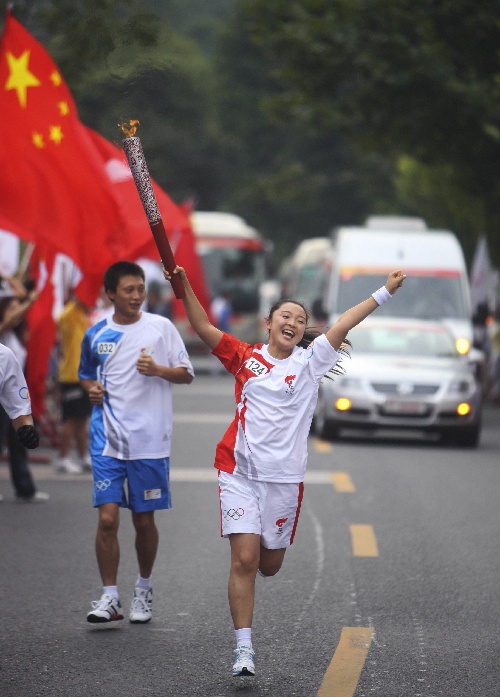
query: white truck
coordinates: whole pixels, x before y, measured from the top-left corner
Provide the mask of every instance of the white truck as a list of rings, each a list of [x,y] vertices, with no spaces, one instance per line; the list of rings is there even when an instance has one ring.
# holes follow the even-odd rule
[[[453,333],[458,351],[464,354],[470,350],[473,337],[469,281],[463,252],[456,236],[450,231],[428,229],[423,219],[391,216],[371,216],[366,222],[364,227],[339,227],[332,232],[333,265],[324,310],[331,324],[344,311],[366,297],[385,283],[389,271],[399,269],[407,274],[403,290],[377,311],[378,315],[437,320],[443,321]]]

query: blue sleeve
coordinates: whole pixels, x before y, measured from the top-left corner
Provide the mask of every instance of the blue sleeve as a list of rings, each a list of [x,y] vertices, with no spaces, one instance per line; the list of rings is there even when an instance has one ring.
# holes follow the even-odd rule
[[[80,380],[87,379],[97,379],[97,375],[98,361],[94,359],[92,348],[91,336],[89,331],[87,331],[84,336],[82,343],[80,361],[78,374]]]

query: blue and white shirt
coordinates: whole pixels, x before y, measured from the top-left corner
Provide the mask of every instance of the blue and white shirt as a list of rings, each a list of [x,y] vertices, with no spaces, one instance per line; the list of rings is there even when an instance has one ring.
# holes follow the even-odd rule
[[[160,377],[142,375],[137,371],[136,364],[141,352],[150,355],[155,363],[165,367],[185,367],[193,377],[194,372],[185,347],[179,333],[170,320],[158,315],[143,312],[139,320],[131,325],[116,324],[108,317],[87,330],[83,339],[79,372],[79,380],[92,379],[100,381],[106,389],[103,405],[93,407],[90,425],[90,455],[104,455],[124,460],[161,458],[170,456],[173,414],[171,384]]]

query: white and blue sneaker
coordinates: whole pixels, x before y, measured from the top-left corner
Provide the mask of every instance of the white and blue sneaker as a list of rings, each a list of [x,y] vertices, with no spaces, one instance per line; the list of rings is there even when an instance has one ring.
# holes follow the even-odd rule
[[[234,662],[232,672],[232,676],[255,676],[255,666],[254,662],[255,654],[251,645],[244,644],[240,644],[234,652]]]
[[[87,615],[87,621],[91,623],[105,623],[123,619],[123,615],[121,613],[122,608],[119,600],[111,595],[107,594],[103,594],[100,600],[91,602],[93,610]]]
[[[136,587],[130,609],[129,619],[131,623],[148,623],[152,618],[152,589],[147,590]]]

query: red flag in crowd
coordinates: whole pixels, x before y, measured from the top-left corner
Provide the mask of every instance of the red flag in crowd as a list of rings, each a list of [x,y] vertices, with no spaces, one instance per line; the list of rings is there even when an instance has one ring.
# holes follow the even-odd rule
[[[21,238],[61,252],[73,259],[83,273],[83,281],[77,292],[83,301],[93,305],[98,294],[104,270],[116,260],[116,246],[121,226],[118,207],[100,158],[85,127],[79,120],[74,100],[56,65],[41,44],[7,11],[5,26],[0,48],[0,107],[3,137],[0,159],[2,182],[0,190],[0,227],[9,230]]]
[[[45,401],[46,381],[51,353],[56,339],[56,324],[53,316],[54,298],[54,289],[52,279],[56,252],[48,252],[44,254],[35,246],[30,262],[31,274],[35,281],[39,296],[28,312],[27,318],[29,327],[27,349],[26,379],[29,389],[33,416],[37,420],[41,418],[45,410]]]

